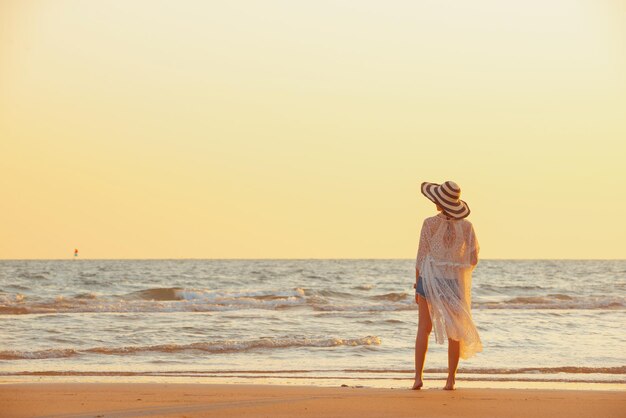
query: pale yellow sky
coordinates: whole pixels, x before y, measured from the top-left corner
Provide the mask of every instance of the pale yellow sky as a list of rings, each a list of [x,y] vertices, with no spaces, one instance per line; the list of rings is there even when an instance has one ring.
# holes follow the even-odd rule
[[[482,246],[482,258],[626,258],[626,221],[621,211],[626,205],[626,2],[622,0],[438,1],[226,1],[0,1],[0,258],[69,258],[76,247],[83,258],[407,258],[415,255],[421,221],[435,210],[419,192],[420,182],[454,180],[461,186]]]

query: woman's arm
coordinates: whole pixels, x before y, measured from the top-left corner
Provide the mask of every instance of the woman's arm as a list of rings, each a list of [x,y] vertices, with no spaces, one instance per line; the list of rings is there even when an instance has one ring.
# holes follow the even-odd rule
[[[478,262],[478,255],[480,250],[480,246],[477,239],[473,226],[471,226],[470,233],[470,240],[469,240],[471,252],[470,257],[470,263],[472,266],[476,266]]]
[[[429,242],[428,237],[429,231],[426,218],[423,223],[422,226],[416,259],[415,270],[415,283],[413,286],[416,290],[419,277],[419,269],[427,254],[429,250]],[[415,298],[417,304],[418,302],[418,296],[416,293]]]
[[[417,285],[419,278],[419,269],[417,268],[416,267],[415,282],[413,286],[414,289],[417,289]],[[418,305],[419,303],[419,297],[417,293],[415,295],[415,300]]]

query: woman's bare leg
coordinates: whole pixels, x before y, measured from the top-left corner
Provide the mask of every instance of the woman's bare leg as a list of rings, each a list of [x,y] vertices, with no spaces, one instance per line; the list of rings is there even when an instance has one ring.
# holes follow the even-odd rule
[[[448,339],[448,376],[446,384],[443,390],[453,390],[455,383],[455,378],[458,366],[460,353],[460,342],[452,339]]]
[[[426,299],[421,296],[418,296],[419,316],[418,329],[415,346],[415,381],[412,389],[417,390],[421,388],[423,384],[423,373],[425,358],[428,346],[428,339],[432,328],[432,324]]]

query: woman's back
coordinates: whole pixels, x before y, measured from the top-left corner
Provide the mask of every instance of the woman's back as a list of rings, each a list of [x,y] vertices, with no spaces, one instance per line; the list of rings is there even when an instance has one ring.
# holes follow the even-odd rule
[[[477,262],[476,258],[479,248],[473,226],[468,220],[464,219],[456,220],[452,219],[448,219],[443,215],[437,215],[425,219],[422,228],[419,249],[417,257],[416,267],[421,270],[427,255],[431,256],[431,261],[435,264],[441,267],[464,268],[469,268]]]

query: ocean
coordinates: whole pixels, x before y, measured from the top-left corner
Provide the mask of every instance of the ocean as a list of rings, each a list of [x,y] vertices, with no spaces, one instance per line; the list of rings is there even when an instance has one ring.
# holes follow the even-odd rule
[[[0,383],[56,377],[96,380],[137,377],[150,381],[236,382],[259,383],[289,382],[411,387],[417,314],[413,291],[414,260],[72,260],[0,261]],[[473,313],[485,350],[460,365],[457,381],[530,382],[626,383],[626,260],[481,260],[473,275]],[[447,345],[437,345],[432,335],[425,370],[426,381],[446,378]]]

